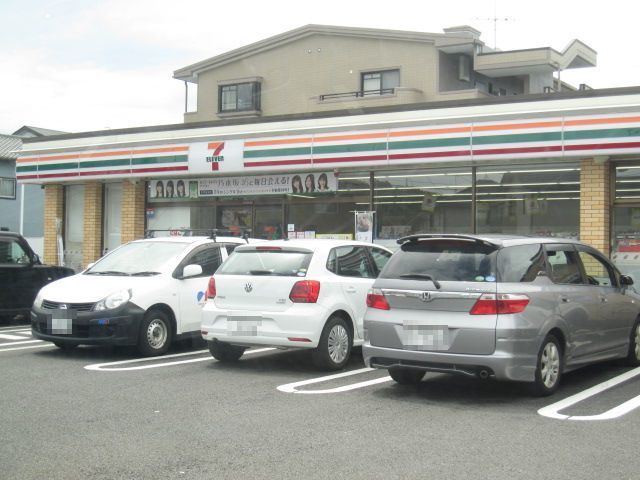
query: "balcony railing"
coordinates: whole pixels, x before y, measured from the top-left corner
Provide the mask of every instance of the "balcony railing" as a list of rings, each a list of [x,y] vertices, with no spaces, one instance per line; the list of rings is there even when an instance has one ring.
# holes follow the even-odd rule
[[[359,98],[369,96],[376,96],[394,94],[395,90],[394,88],[389,88],[385,89],[370,90],[330,94],[324,94],[319,96],[320,101],[335,99],[340,99]]]

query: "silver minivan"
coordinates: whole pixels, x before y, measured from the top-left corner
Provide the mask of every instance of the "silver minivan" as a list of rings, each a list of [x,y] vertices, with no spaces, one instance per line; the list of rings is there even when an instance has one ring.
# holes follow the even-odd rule
[[[403,384],[419,384],[427,371],[464,374],[484,378],[530,382],[535,395],[549,395],[556,391],[563,373],[594,362],[624,357],[631,366],[640,365],[640,297],[632,287],[633,279],[621,274],[607,258],[594,248],[574,240],[500,235],[442,235],[420,234],[398,239],[400,247],[383,269],[367,297],[367,310],[364,318],[365,340],[363,354],[366,366],[385,369],[396,382]]]

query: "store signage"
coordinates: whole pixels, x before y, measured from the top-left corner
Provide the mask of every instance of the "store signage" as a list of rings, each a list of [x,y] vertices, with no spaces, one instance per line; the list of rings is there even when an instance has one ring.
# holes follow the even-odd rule
[[[243,170],[243,140],[225,140],[221,141],[198,142],[190,144],[188,158],[188,169],[190,174],[211,174],[211,172],[230,173],[236,173]]]
[[[198,180],[198,196],[203,197],[259,195],[270,194],[291,194],[295,196],[305,197],[311,194],[336,191],[337,183],[335,175],[330,172],[317,172],[306,174],[278,174],[230,177],[217,177]]]

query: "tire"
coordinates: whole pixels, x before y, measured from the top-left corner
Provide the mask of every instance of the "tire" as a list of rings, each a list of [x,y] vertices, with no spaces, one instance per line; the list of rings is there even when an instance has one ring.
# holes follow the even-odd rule
[[[323,329],[318,346],[312,353],[312,359],[315,366],[324,370],[339,370],[343,368],[349,360],[353,342],[353,335],[347,323],[343,318],[334,315],[330,317]]]
[[[422,370],[411,369],[403,368],[392,368],[388,370],[389,374],[394,381],[401,385],[415,385],[419,384],[422,380],[426,372]]]
[[[162,355],[167,352],[171,344],[172,338],[172,327],[168,315],[159,310],[150,310],[145,316],[141,324],[139,337],[137,346],[139,353],[146,357]]]
[[[630,340],[628,352],[625,362],[628,366],[636,367],[640,365],[640,318],[634,324],[630,334]]]
[[[563,351],[560,343],[554,335],[550,334],[545,337],[539,350],[537,357],[535,376],[534,382],[530,385],[533,395],[542,397],[552,395],[558,388],[561,380],[563,368]]]
[[[53,342],[55,346],[62,350],[72,350],[78,347],[78,344],[71,343]]]
[[[210,352],[213,357],[220,362],[227,363],[237,362],[242,356],[247,347],[244,347],[233,345],[224,342],[214,341],[208,341],[208,347]]]

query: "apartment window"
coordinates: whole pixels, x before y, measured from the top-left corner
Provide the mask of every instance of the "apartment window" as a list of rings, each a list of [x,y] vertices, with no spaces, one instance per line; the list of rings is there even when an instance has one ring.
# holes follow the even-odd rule
[[[16,180],[12,178],[0,178],[0,198],[16,199]]]
[[[260,83],[256,82],[242,83],[219,86],[219,104],[218,108],[220,113],[228,112],[251,111],[260,110]]]
[[[362,73],[361,91],[363,95],[380,95],[384,93],[393,93],[393,89],[400,85],[400,75],[399,70],[389,70],[373,72],[368,72]]]
[[[462,81],[470,81],[470,57],[464,55],[460,55],[458,63],[458,79]]]

